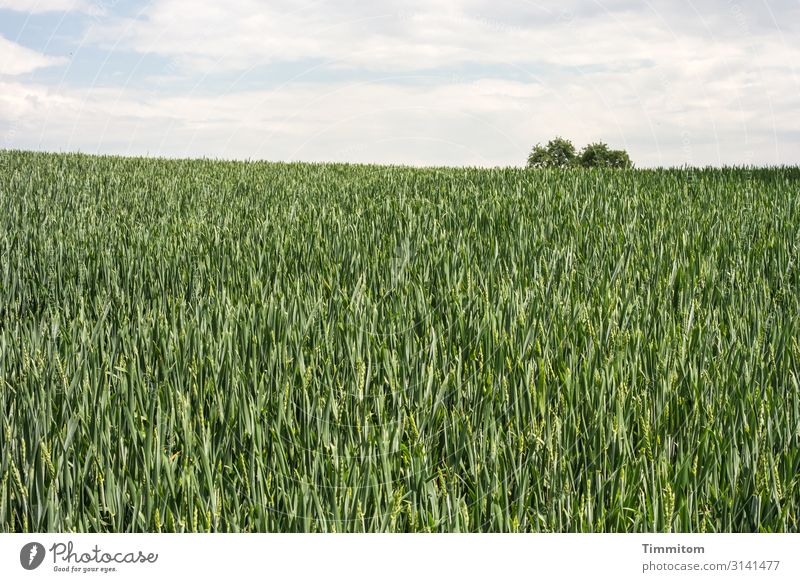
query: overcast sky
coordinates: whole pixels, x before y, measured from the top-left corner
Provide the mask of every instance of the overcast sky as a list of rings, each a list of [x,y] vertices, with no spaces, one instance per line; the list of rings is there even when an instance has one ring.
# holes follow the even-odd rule
[[[628,150],[637,165],[800,164],[800,0],[627,1],[423,0],[322,1],[284,0],[0,0],[0,147],[123,154],[285,160],[372,162],[423,165],[522,165],[531,146],[560,134],[580,145],[599,140]]]

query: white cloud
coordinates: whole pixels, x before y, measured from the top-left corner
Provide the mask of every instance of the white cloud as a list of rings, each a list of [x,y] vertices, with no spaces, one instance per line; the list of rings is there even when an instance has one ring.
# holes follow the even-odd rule
[[[90,3],[85,0],[0,0],[0,9],[3,9],[32,14],[50,12],[84,11],[85,12],[91,9]],[[97,5],[108,1],[106,0],[96,0]]]
[[[123,86],[82,91],[18,84],[4,88],[3,106],[15,111],[16,139],[32,147],[172,155],[441,164],[520,164],[531,145],[560,133],[581,144],[600,139],[628,149],[638,164],[793,163],[800,153],[799,84],[794,63],[800,62],[800,44],[790,32],[797,4],[773,5],[773,14],[726,1],[699,4],[654,0],[645,4],[623,0],[592,2],[566,0],[557,6],[514,0],[382,0],[368,5],[354,0],[308,2],[229,0],[224,4],[198,0],[152,0],[136,18],[113,18],[94,24],[85,40],[113,51],[126,49],[167,58],[193,89],[169,94],[166,80],[150,93]],[[295,78],[276,90],[244,90],[211,82],[214,72],[241,73],[249,88],[276,84],[253,67],[276,63],[293,70]],[[326,74],[337,82],[320,81]]]
[[[48,56],[22,46],[0,36],[0,75],[18,75],[28,73],[37,69],[56,65],[64,63],[64,58]]]
[[[715,16],[713,22],[698,17],[689,27],[675,21],[675,13],[686,18],[686,13],[669,4],[659,9],[649,3],[650,10],[600,5],[588,12],[577,5],[548,10],[514,0],[451,0],[438,2],[385,0],[368,4],[352,1],[314,2],[303,4],[249,0],[229,0],[224,3],[194,0],[156,0],[135,19],[120,19],[95,37],[142,52],[153,52],[176,59],[189,68],[207,73],[210,68],[232,70],[281,61],[324,60],[342,67],[364,67],[379,70],[419,70],[467,63],[490,64],[508,63],[522,67],[538,64],[569,66],[636,64],[643,62],[716,62],[749,54],[754,33],[735,29],[748,24],[731,12],[727,20]],[[800,56],[797,43],[787,46],[796,58]]]
[[[247,91],[218,95],[161,96],[120,89],[54,91],[48,87],[13,83],[0,84],[0,110],[17,120],[15,138],[20,147],[112,153],[287,160],[345,161],[448,165],[521,165],[531,144],[561,133],[581,144],[600,139],[628,149],[639,165],[730,163],[787,163],[800,154],[797,141],[784,140],[781,133],[800,133],[800,121],[793,114],[795,101],[778,99],[792,87],[788,79],[773,88],[773,111],[762,106],[755,95],[725,100],[742,80],[735,78],[706,89],[706,101],[676,102],[672,94],[687,91],[686,87],[662,87],[659,71],[632,79],[619,72],[599,72],[591,85],[575,79],[558,87],[497,79],[430,85],[396,85],[383,82],[326,85],[318,84],[293,84],[276,91]],[[770,132],[777,119],[780,135]]]

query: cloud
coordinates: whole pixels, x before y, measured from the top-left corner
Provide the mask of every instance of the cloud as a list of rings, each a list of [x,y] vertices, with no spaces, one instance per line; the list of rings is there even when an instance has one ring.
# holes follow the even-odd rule
[[[796,42],[797,2],[771,2],[768,9],[727,0],[698,3],[566,0],[556,5],[515,0],[378,1],[368,4],[353,0],[308,2],[232,0],[222,4],[198,0],[152,0],[133,18],[112,15],[96,20],[80,41],[111,54],[155,55],[168,64],[168,72],[151,70],[150,87],[129,85],[122,75],[116,85],[92,88],[69,85],[65,87],[7,82],[0,99],[18,131],[13,142],[31,147],[120,153],[432,164],[506,165],[522,163],[530,146],[560,133],[580,144],[600,139],[629,150],[637,164],[792,163],[798,159],[800,85],[794,63],[800,62],[800,43]]]
[[[22,46],[0,36],[0,75],[18,75],[32,72],[38,69],[61,64],[65,62],[64,58],[48,56]]]
[[[626,147],[639,165],[744,163],[786,163],[800,153],[795,137],[800,130],[795,99],[780,99],[792,85],[789,80],[773,88],[773,111],[765,119],[758,96],[725,99],[743,79],[733,78],[707,89],[707,100],[676,102],[670,94],[686,88],[665,87],[655,69],[643,77],[627,78],[625,72],[598,72],[594,87],[575,79],[560,86],[494,79],[440,84],[407,85],[378,82],[324,84],[294,83],[277,90],[245,91],[216,95],[187,94],[171,96],[121,89],[66,90],[54,91],[46,86],[12,83],[0,84],[0,109],[15,118],[17,145],[35,148],[128,154],[293,160],[398,163],[421,165],[521,165],[531,144],[558,134],[569,135],[580,145],[602,138],[616,147]]]
[[[32,14],[51,12],[60,12],[79,11],[86,12],[91,9],[91,5],[86,0],[0,0],[0,10],[4,9],[14,11]],[[97,0],[96,4],[106,3],[109,0]]]
[[[455,0],[436,2],[385,0],[367,5],[353,1],[295,3],[230,0],[224,4],[194,0],[158,0],[147,6],[137,18],[117,20],[94,38],[119,44],[139,52],[152,52],[173,58],[190,70],[205,72],[217,69],[232,70],[285,61],[324,60],[337,66],[378,70],[422,70],[465,63],[512,64],[524,69],[538,63],[579,68],[599,64],[609,65],[706,60],[715,62],[748,54],[748,36],[738,29],[748,28],[750,37],[756,33],[755,21],[742,9],[723,8],[724,18],[715,12],[695,18],[685,25],[687,8],[675,10],[674,5],[656,2],[647,5],[650,9],[624,2],[586,3],[567,2],[553,11],[517,1]]]

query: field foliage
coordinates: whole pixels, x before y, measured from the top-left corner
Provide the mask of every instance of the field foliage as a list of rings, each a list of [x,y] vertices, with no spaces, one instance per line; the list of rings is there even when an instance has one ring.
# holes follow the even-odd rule
[[[158,160],[0,152],[0,531],[797,531],[800,512],[800,175],[797,168],[753,169],[585,170],[462,169]]]

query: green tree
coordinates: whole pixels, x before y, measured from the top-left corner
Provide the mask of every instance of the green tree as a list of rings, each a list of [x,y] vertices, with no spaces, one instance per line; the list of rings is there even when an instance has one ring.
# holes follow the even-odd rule
[[[629,168],[633,165],[627,152],[623,150],[612,150],[604,142],[597,142],[585,146],[578,157],[578,161],[581,166],[589,168],[593,167],[622,169]]]
[[[551,166],[551,159],[546,148],[540,144],[536,144],[530,153],[527,160],[527,167],[532,168],[542,168]]]
[[[609,159],[609,167],[624,169],[628,169],[633,167],[633,164],[628,154],[625,150],[612,150]]]
[[[576,159],[576,150],[571,141],[560,137],[556,137],[548,142],[546,146],[538,144],[534,147],[528,157],[527,166],[531,168],[557,167],[559,168],[568,167],[574,164]]]

